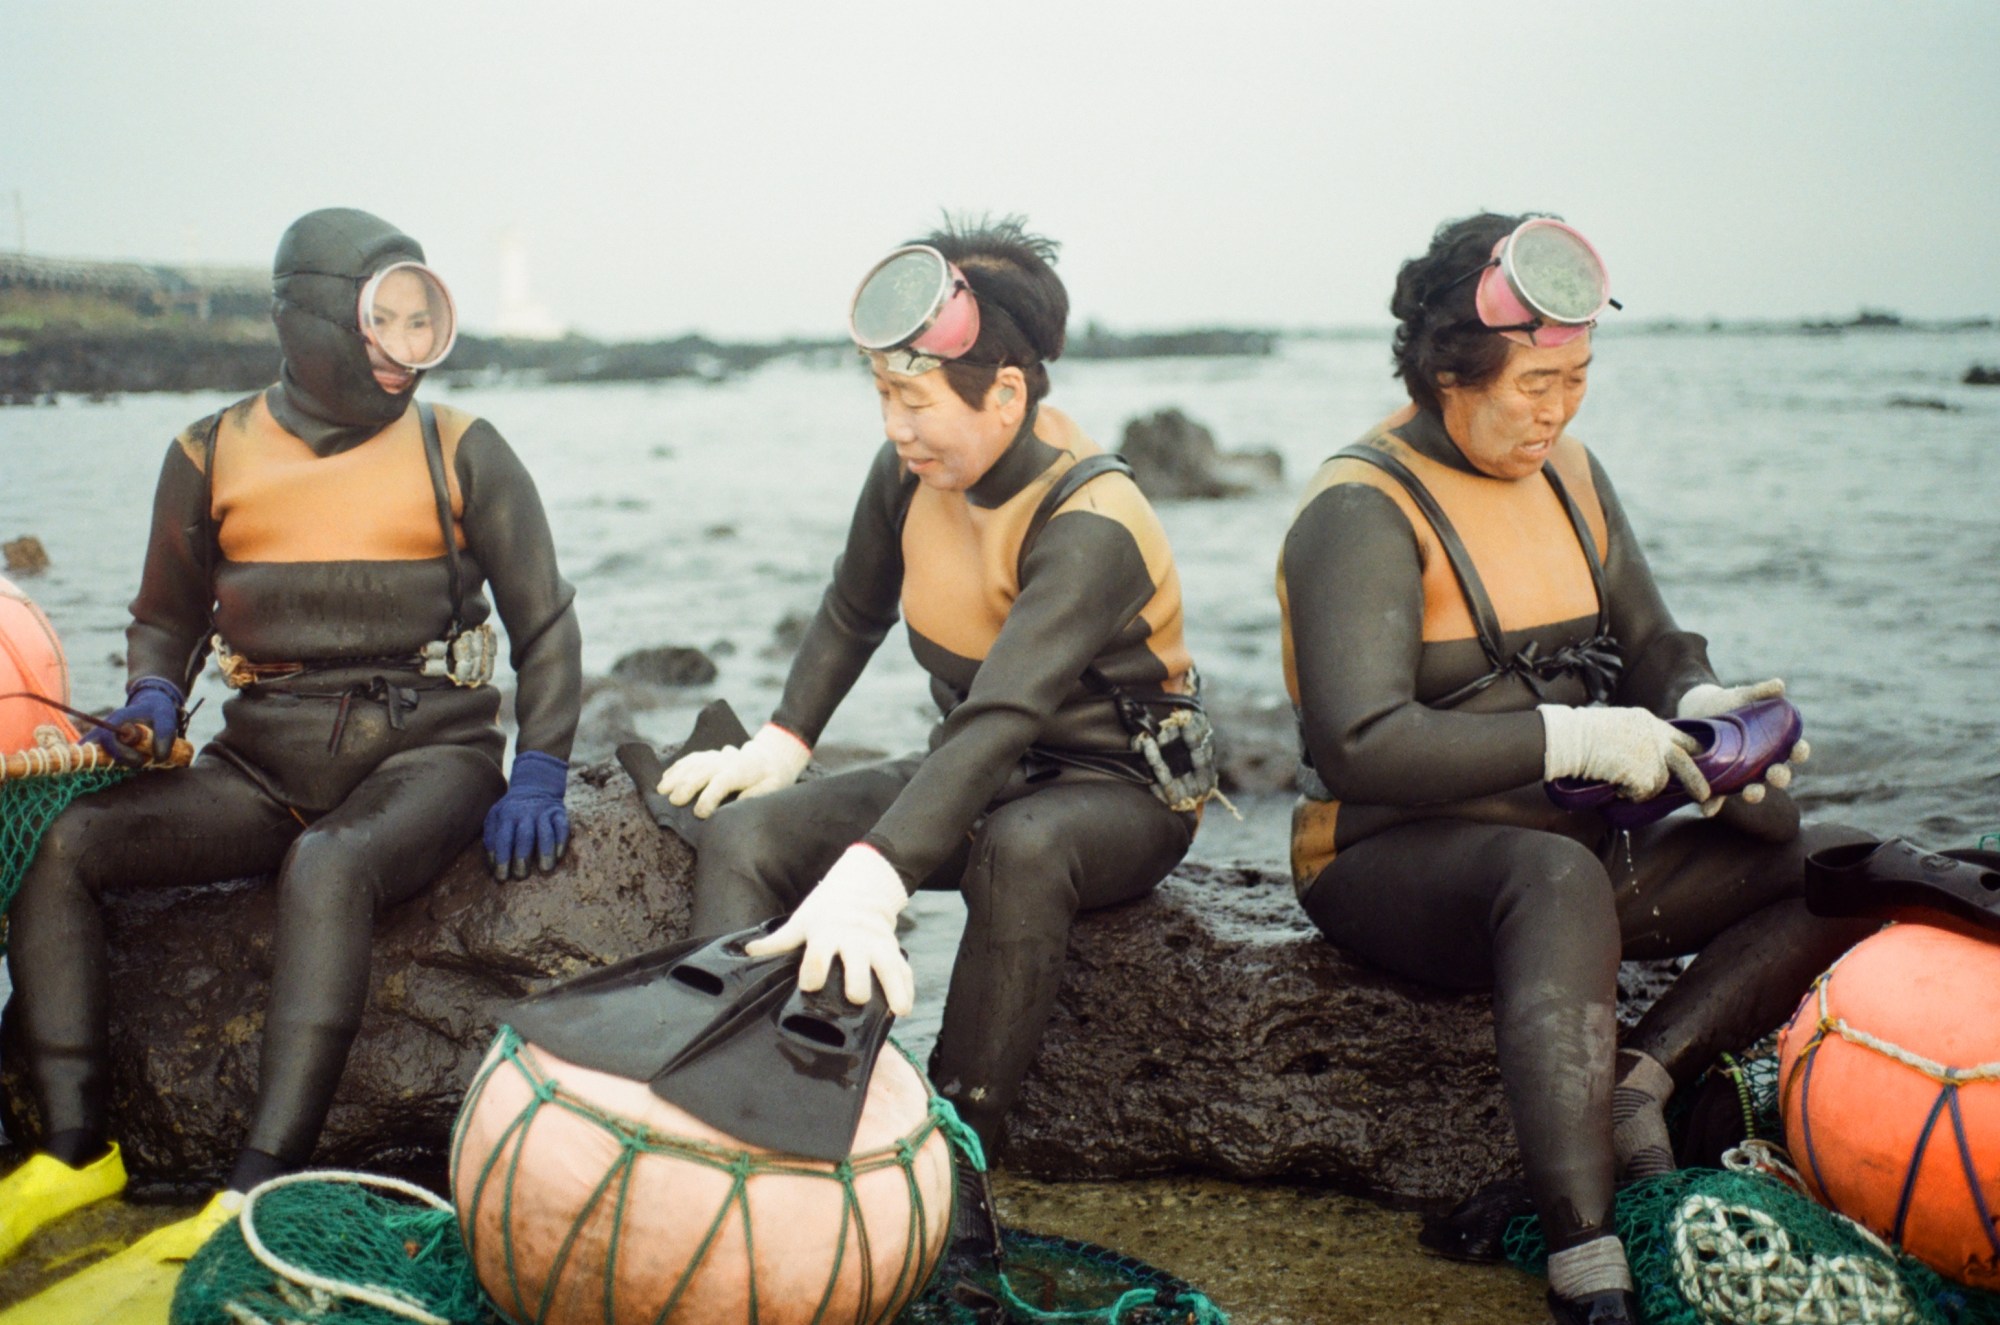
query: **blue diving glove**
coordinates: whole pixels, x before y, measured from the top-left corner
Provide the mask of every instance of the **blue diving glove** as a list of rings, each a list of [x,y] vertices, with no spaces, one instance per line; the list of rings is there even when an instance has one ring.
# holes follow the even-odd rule
[[[172,682],[157,676],[144,676],[130,683],[127,689],[128,703],[107,715],[104,726],[93,727],[83,738],[82,744],[100,746],[121,764],[136,766],[146,762],[165,763],[172,753],[174,742],[182,733],[185,695]],[[152,733],[150,749],[127,746],[118,739],[115,730],[133,723],[144,724]]]
[[[524,878],[529,874],[531,856],[538,856],[541,869],[549,873],[566,851],[570,828],[564,803],[568,763],[538,751],[517,752],[508,789],[489,811],[484,824],[484,844],[495,879]]]

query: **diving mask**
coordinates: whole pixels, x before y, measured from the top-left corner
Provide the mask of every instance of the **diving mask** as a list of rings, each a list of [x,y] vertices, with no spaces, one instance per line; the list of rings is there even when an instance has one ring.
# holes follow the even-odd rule
[[[1622,307],[1610,297],[1607,269],[1594,246],[1573,227],[1550,217],[1529,218],[1495,244],[1490,261],[1447,284],[1445,290],[1477,275],[1475,304],[1480,324],[1518,344],[1548,347],[1565,344],[1594,327],[1605,307]]]
[[[362,285],[357,308],[358,327],[363,337],[396,366],[414,371],[433,368],[445,359],[456,340],[455,306],[447,287],[435,271],[416,261],[399,261],[377,271]]]
[[[979,306],[961,270],[929,245],[910,245],[893,251],[869,270],[857,289],[850,309],[849,326],[853,341],[872,356],[879,356],[886,370],[900,376],[919,376],[963,355],[976,343],[980,328]]]

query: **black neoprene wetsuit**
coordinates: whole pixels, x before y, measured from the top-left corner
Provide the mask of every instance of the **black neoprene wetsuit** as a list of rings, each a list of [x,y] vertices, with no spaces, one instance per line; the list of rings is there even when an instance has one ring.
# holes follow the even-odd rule
[[[1599,816],[1559,811],[1543,793],[1544,730],[1536,705],[1588,703],[1585,668],[1507,671],[1448,707],[1440,703],[1495,671],[1432,523],[1396,480],[1362,459],[1336,457],[1321,468],[1303,497],[1283,549],[1279,572],[1287,681],[1298,709],[1307,768],[1294,820],[1293,869],[1304,907],[1328,938],[1389,970],[1430,984],[1494,990],[1496,1047],[1528,1179],[1553,1249],[1576,1245],[1604,1232],[1614,1183],[1610,1115],[1618,960],[1701,954],[1626,1039],[1685,1085],[1719,1052],[1745,1046],[1786,1016],[1812,978],[1863,931],[1809,916],[1798,896],[1805,852],[1862,835],[1829,825],[1798,832],[1796,808],[1780,790],[1754,808],[1733,797],[1720,822],[1677,815],[1623,840],[1607,833]],[[1504,657],[1576,657],[1601,625],[1588,557],[1601,548],[1605,614],[1618,659],[1607,700],[1670,716],[1689,687],[1713,680],[1703,638],[1676,628],[1602,467],[1566,434],[1549,461],[1575,502],[1593,546],[1586,548],[1544,473],[1503,481],[1474,470],[1433,413],[1404,411],[1360,443],[1404,463],[1438,503],[1475,564],[1504,630]]]
[[[442,406],[436,412],[459,568],[457,601],[417,408],[361,379],[358,405],[312,398],[290,371],[301,350],[280,314],[287,380],[192,426],[169,447],[155,497],[151,537],[128,636],[130,677],[161,676],[186,691],[202,669],[212,631],[252,664],[304,663],[302,675],[248,685],[225,704],[225,727],[186,771],[146,773],[72,805],[46,834],[12,909],[9,959],[46,1136],[106,1134],[107,954],[99,900],[107,890],[180,886],[277,872],[278,913],[274,972],[248,1151],[292,1167],[309,1158],[367,1000],[371,930],[376,913],[423,890],[474,837],[504,785],[498,691],[421,676],[414,655],[453,624],[473,628],[489,616],[488,588],[508,629],[518,682],[519,747],[566,760],[577,722],[581,647],[570,587],[559,574],[547,520],[529,473],[490,423]],[[415,246],[363,213],[314,213],[292,232],[324,217],[358,273]],[[328,297],[333,312],[352,310],[352,284]],[[338,339],[311,354],[348,354]]]
[[[965,894],[969,917],[948,993],[933,1078],[982,1136],[994,1141],[1051,1013],[1073,915],[1149,891],[1186,853],[1196,816],[1169,810],[1131,766],[1130,737],[1106,694],[1083,679],[1087,668],[1133,693],[1191,693],[1191,667],[1182,637],[1180,587],[1162,529],[1138,488],[1120,473],[1097,478],[1068,499],[1034,539],[1016,580],[1016,555],[1037,506],[1059,476],[1097,448],[1062,415],[1044,407],[975,486],[960,494],[921,487],[886,444],[868,473],[841,558],[792,668],[773,721],[812,744],[901,611],[943,717],[924,753],[800,783],[770,796],[734,802],[716,813],[698,861],[693,932],[706,935],[742,928],[794,908],[849,844],[862,839],[878,849],[911,888],[957,888]]]

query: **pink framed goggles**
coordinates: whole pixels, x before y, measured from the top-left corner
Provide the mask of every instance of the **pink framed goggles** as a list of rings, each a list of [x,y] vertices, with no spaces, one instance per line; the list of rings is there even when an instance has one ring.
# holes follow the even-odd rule
[[[896,249],[871,268],[858,287],[850,307],[849,330],[854,343],[872,356],[880,355],[887,371],[902,376],[918,376],[940,367],[944,361],[958,359],[970,350],[980,334],[979,306],[961,270],[930,245],[911,245]]]
[[[406,260],[391,264],[374,273],[361,288],[356,310],[360,334],[396,365],[413,371],[431,368],[445,360],[456,341],[455,303],[441,277],[422,263]]]
[[[1495,244],[1490,261],[1447,284],[1439,294],[1477,275],[1475,306],[1481,324],[1517,344],[1548,347],[1566,344],[1595,326],[1605,307],[1623,307],[1610,297],[1607,267],[1593,245],[1575,228],[1552,218],[1535,218],[1525,221]]]

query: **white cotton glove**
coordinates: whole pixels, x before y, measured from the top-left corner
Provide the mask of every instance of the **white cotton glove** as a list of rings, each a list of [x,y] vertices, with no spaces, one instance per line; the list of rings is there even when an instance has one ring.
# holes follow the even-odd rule
[[[693,812],[698,819],[708,819],[732,793],[746,798],[769,794],[794,784],[811,760],[811,749],[797,735],[769,722],[744,744],[684,755],[665,771],[655,789],[677,807],[696,797]]]
[[[835,956],[843,963],[845,997],[854,1004],[865,1004],[871,998],[873,982],[879,981],[890,1010],[900,1017],[911,1012],[914,995],[914,974],[896,939],[896,918],[908,903],[908,892],[894,867],[872,847],[858,843],[849,847],[777,932],[747,944],[744,952],[754,958],[806,947],[797,985],[808,993],[823,988]]]
[[[1643,708],[1543,705],[1538,707],[1545,726],[1545,778],[1578,777],[1615,784],[1632,800],[1647,800],[1665,788],[1671,776],[1699,803],[1711,799],[1709,784],[1694,763],[1691,754],[1700,748],[1696,739]]]
[[[1725,686],[1704,683],[1691,687],[1677,703],[1676,717],[1684,719],[1712,718],[1759,701],[1784,695],[1786,685],[1782,679],[1773,678],[1759,683],[1734,686]],[[1791,765],[1805,762],[1810,756],[1810,744],[1802,739],[1794,745],[1785,760],[1768,768],[1763,779],[1745,786],[1738,793],[1747,804],[1759,804],[1766,795],[1766,784],[1783,790],[1790,785],[1794,776]],[[1712,817],[1722,806],[1723,797],[1712,797],[1702,803],[1702,814]]]

